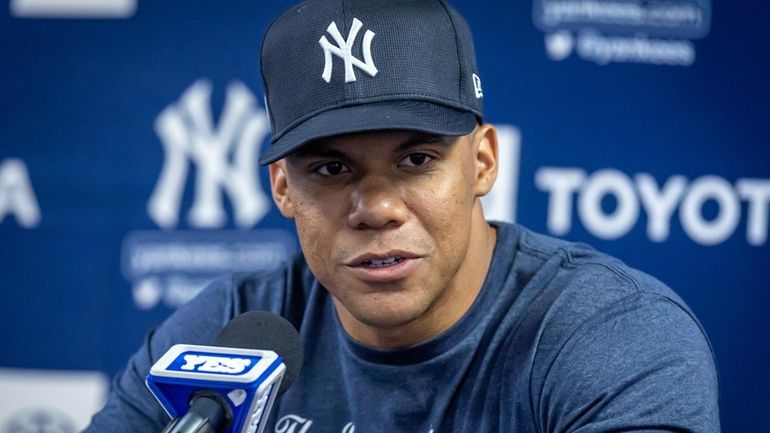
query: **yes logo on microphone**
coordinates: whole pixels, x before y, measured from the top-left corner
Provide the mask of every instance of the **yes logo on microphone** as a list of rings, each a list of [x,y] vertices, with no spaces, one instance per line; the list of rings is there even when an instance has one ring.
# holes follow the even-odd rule
[[[258,363],[261,358],[244,356],[240,357],[228,357],[217,354],[201,352],[183,352],[168,366],[167,371],[179,371],[233,375],[241,375],[246,374]]]
[[[219,395],[232,411],[232,420],[229,425],[222,433],[262,433],[266,425],[266,416],[276,397],[286,369],[283,358],[273,351],[223,347],[178,344],[171,347],[152,367],[146,379],[146,384],[163,408],[171,418],[181,418],[190,408],[190,403],[197,392],[202,391]]]

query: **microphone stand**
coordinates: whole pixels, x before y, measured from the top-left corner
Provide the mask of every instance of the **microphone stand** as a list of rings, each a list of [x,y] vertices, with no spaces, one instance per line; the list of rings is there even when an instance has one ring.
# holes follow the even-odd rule
[[[214,393],[210,391],[199,391],[191,397],[190,410],[181,418],[175,418],[167,425],[161,433],[215,433],[220,432],[227,428],[232,421],[232,413],[228,405],[219,394]]]

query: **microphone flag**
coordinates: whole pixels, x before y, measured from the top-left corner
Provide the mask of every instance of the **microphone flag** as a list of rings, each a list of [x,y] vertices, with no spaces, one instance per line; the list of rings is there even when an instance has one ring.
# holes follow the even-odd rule
[[[217,394],[227,405],[232,413],[232,420],[229,425],[222,433],[263,433],[269,413],[277,394],[286,369],[283,358],[273,351],[250,349],[178,344],[171,347],[152,367],[146,379],[146,385],[164,409],[172,419],[180,418],[189,410],[191,401],[200,390]]]

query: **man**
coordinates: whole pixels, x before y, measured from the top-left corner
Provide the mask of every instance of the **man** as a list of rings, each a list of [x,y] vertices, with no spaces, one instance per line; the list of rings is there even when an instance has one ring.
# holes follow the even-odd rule
[[[284,13],[268,28],[262,51],[262,69],[273,134],[271,145],[259,162],[270,165],[271,193],[282,215],[295,220],[303,255],[273,273],[240,275],[218,281],[153,332],[116,381],[109,402],[88,431],[130,432],[159,431],[168,420],[142,383],[151,364],[174,343],[210,344],[221,327],[236,315],[249,310],[269,310],[287,317],[300,331],[306,356],[299,379],[276,405],[270,430],[281,433],[362,432],[498,432],[719,431],[715,365],[706,336],[684,303],[662,283],[584,245],[572,244],[535,234],[520,226],[486,222],[480,200],[492,187],[497,173],[497,141],[494,127],[482,122],[482,92],[469,30],[459,14],[441,1],[345,0],[310,0]]]

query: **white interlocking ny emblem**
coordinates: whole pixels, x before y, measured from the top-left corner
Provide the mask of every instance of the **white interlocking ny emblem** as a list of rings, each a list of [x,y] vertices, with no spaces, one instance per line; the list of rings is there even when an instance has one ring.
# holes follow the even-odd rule
[[[270,208],[270,200],[262,190],[256,167],[261,143],[268,133],[269,127],[266,114],[257,106],[255,97],[244,84],[236,81],[228,85],[226,101],[217,126],[214,121],[210,100],[212,89],[211,83],[205,80],[199,80],[186,90],[180,101],[165,108],[156,120],[156,130],[163,146],[165,157],[161,175],[148,205],[148,214],[162,228],[176,227],[190,163],[196,166],[195,196],[189,216],[190,225],[196,228],[221,228],[228,222],[221,193],[227,193],[233,206],[235,223],[240,228],[251,228],[267,214]]]
[[[371,50],[371,46],[375,33],[368,29],[364,35],[362,49],[364,57],[364,62],[352,55],[352,49],[358,34],[363,25],[361,21],[354,17],[351,29],[346,40],[343,38],[334,21],[328,26],[327,31],[332,37],[337,44],[337,46],[331,44],[324,34],[319,41],[319,42],[324,51],[325,65],[322,77],[327,83],[331,83],[331,78],[333,66],[332,54],[343,59],[345,70],[345,82],[347,83],[356,81],[354,66],[366,72],[369,76],[374,77],[378,72],[373,60]]]

